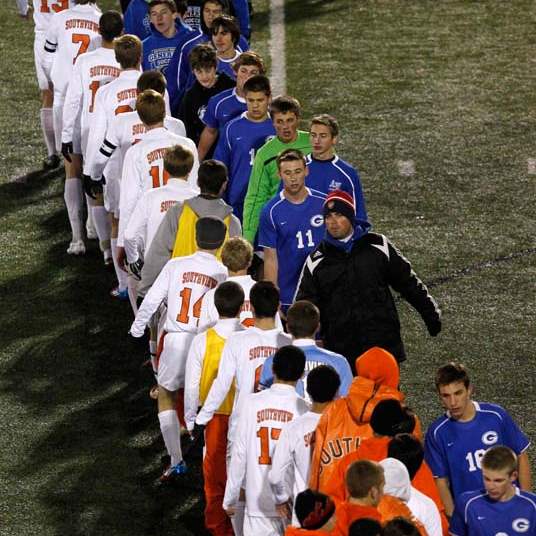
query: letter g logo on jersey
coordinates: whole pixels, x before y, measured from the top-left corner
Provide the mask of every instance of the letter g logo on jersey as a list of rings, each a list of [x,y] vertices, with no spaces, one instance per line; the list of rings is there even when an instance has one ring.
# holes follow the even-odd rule
[[[516,518],[512,523],[512,527],[516,532],[521,533],[525,533],[529,531],[530,524],[528,519],[524,518]]]
[[[498,440],[498,436],[497,432],[493,431],[488,431],[483,434],[481,438],[482,442],[486,445],[494,445]]]
[[[319,214],[316,215],[315,215],[311,218],[310,222],[313,227],[319,227],[324,223],[324,219],[323,215]]]

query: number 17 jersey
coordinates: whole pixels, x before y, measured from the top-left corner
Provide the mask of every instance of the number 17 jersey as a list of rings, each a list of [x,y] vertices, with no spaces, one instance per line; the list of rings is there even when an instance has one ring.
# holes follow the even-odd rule
[[[502,445],[509,447],[518,455],[527,449],[530,444],[529,440],[522,432],[504,408],[495,404],[473,402],[476,410],[475,417],[469,422],[460,422],[451,418],[448,413],[432,423],[428,429],[425,441],[425,458],[435,478],[448,478],[453,497],[458,497],[460,493],[482,488],[481,460],[487,449],[493,446]]]

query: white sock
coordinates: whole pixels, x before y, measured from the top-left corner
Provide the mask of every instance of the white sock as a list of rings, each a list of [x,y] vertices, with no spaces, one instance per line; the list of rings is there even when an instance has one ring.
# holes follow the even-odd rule
[[[48,156],[50,156],[56,153],[56,149],[54,129],[53,120],[53,108],[41,108],[40,112],[41,126],[45,143],[46,144]]]
[[[82,181],[78,178],[67,178],[65,184],[64,197],[67,209],[72,232],[73,242],[82,240],[83,235],[82,230],[82,206],[83,202],[82,187]]]
[[[93,212],[92,210],[93,206],[92,204],[93,200],[86,194],[85,193],[85,198],[86,202],[87,212],[86,229],[91,229],[95,231],[96,231],[95,225],[93,217]]]
[[[231,518],[231,522],[235,536],[243,536],[244,515],[245,511],[245,501],[239,501],[234,505],[235,509],[235,514]]]
[[[180,426],[176,411],[174,410],[166,410],[158,414],[162,436],[167,450],[171,458],[171,466],[174,466],[182,461],[182,454],[180,442]]]
[[[117,259],[117,238],[112,238],[111,241],[112,256],[115,270],[118,281],[119,290],[124,290],[127,286],[127,273],[120,268]]]
[[[100,248],[103,253],[106,249],[110,249],[111,224],[110,217],[104,206],[90,206],[94,224],[99,241]]]
[[[127,276],[127,284],[129,300],[135,317],[138,311],[137,302],[137,280],[131,276]]]

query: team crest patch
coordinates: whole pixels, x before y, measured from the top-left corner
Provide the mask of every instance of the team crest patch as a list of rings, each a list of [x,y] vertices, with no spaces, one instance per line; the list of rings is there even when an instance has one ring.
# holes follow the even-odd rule
[[[498,440],[498,436],[497,432],[493,431],[488,431],[483,434],[481,438],[482,442],[486,445],[494,445]]]
[[[311,218],[310,222],[313,227],[319,227],[324,223],[324,219],[323,215],[319,214],[316,215],[315,215]]]
[[[516,532],[521,533],[525,533],[529,531],[530,525],[529,520],[525,518],[516,518],[512,523],[512,527]]]

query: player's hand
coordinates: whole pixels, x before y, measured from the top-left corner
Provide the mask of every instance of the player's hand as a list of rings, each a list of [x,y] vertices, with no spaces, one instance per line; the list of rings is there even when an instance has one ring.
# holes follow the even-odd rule
[[[290,503],[288,500],[287,502],[279,504],[276,505],[276,511],[281,518],[284,519],[291,519],[292,513]]]
[[[130,263],[127,265],[128,273],[133,276],[136,280],[140,281],[141,279],[141,273],[143,265],[143,261],[140,257],[138,260],[133,263]]]
[[[73,152],[73,144],[72,142],[68,142],[66,143],[62,143],[61,150],[61,152],[65,159],[70,163],[72,162],[70,154],[71,155]]]
[[[118,265],[123,271],[128,272],[126,265],[126,253],[124,247],[117,246],[117,261]]]
[[[228,507],[225,511],[228,516],[229,517],[233,517],[235,515],[236,511],[237,510],[233,507]]]
[[[203,445],[204,443],[204,433],[206,426],[195,423],[193,429],[190,433],[190,438],[192,442],[196,442],[199,438],[201,441]]]

